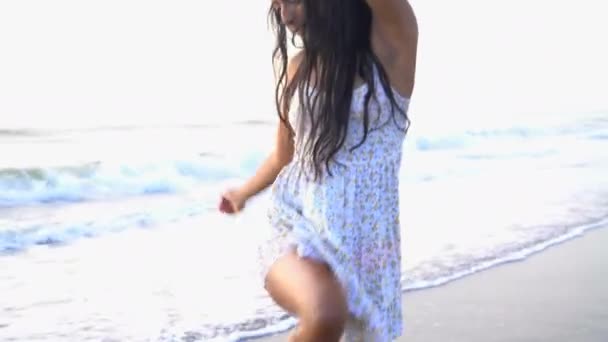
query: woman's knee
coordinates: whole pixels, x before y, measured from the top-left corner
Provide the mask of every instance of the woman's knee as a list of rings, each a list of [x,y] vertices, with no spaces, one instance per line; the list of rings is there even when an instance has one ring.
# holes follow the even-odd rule
[[[275,302],[298,317],[300,324],[299,335],[308,336],[302,340],[322,340],[332,341],[341,335],[348,317],[348,310],[345,293],[341,285],[327,265],[303,258],[298,257],[295,253],[290,253],[281,258],[272,266],[267,278],[266,287]]]
[[[338,286],[318,296],[316,300],[307,307],[301,314],[299,318],[302,330],[307,334],[312,334],[317,336],[321,336],[334,338],[338,338],[342,335],[348,316],[348,310],[345,298],[343,292]]]
[[[324,305],[313,310],[308,310],[299,317],[302,330],[306,331],[306,332],[321,336],[334,337],[340,337],[343,333],[348,315],[348,313],[346,309],[339,306]]]

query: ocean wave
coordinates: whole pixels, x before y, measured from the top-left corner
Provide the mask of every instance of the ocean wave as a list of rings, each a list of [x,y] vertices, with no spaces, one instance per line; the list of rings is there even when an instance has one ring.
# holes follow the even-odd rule
[[[0,227],[0,254],[12,254],[24,251],[36,246],[62,246],[83,239],[96,237],[112,233],[118,233],[130,229],[137,229],[157,227],[165,223],[174,222],[208,212],[212,209],[207,203],[198,203],[185,206],[169,206],[143,211],[134,211],[114,216],[91,218],[87,220],[75,220],[71,222],[53,223],[32,223],[19,226]]]
[[[423,136],[415,138],[416,148],[423,151],[464,149],[469,147],[481,145],[490,142],[497,142],[501,141],[511,143],[526,142],[537,139],[548,137],[565,135],[572,132],[564,132],[560,129],[556,128],[550,129],[545,128],[523,127],[515,126],[507,128],[468,130],[464,132],[456,132],[449,134],[444,134],[433,136]]]
[[[0,129],[0,137],[12,137],[33,136],[38,136],[43,135],[43,132],[39,131],[32,130],[26,129]]]
[[[0,207],[10,207],[61,202],[77,202],[91,200],[112,199],[131,196],[154,194],[165,194],[183,192],[206,183],[240,176],[244,169],[250,165],[252,161],[246,160],[235,163],[227,160],[208,158],[203,156],[185,160],[132,163],[107,163],[97,162],[74,166],[19,169],[0,169]]]
[[[208,146],[207,152],[213,150],[213,154],[182,152],[187,154],[176,158],[170,150],[150,156],[146,161],[131,159],[110,162],[102,157],[99,161],[62,167],[0,168],[0,207],[10,207],[63,202],[76,202],[103,199],[112,199],[138,195],[179,193],[208,182],[248,176],[254,171],[262,159],[261,148],[250,151],[230,151],[221,141],[215,146]],[[461,130],[432,134],[428,132],[414,130],[406,140],[405,153],[417,152],[415,158],[428,160],[429,167],[418,166],[414,179],[435,179],[438,171],[435,151],[444,154],[441,158],[453,156],[468,160],[501,161],[518,162],[515,160],[553,158],[560,154],[581,141],[589,142],[606,140],[604,127],[600,125],[591,130],[588,124],[591,120],[582,120],[578,125],[554,124],[545,126],[517,125],[510,127]],[[210,132],[207,127],[192,126],[193,130],[201,129],[200,136],[208,135],[214,139],[224,130]],[[459,168],[466,167],[458,173],[483,166],[479,164],[463,166],[459,164]],[[144,128],[124,127],[110,129],[140,130]],[[31,131],[15,130],[13,134],[30,134]],[[243,124],[254,126],[263,123],[252,121]],[[90,160],[96,160],[92,154]],[[184,145],[183,150],[191,145]]]

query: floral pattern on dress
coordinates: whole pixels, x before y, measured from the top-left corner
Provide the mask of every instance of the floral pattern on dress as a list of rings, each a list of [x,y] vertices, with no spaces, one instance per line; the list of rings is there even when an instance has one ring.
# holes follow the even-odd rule
[[[335,159],[339,163],[331,163],[332,174],[315,181],[301,163],[306,157],[302,155],[302,139],[306,132],[306,122],[298,120],[299,108],[292,108],[288,118],[296,133],[294,158],[279,174],[271,189],[271,203],[268,213],[268,218],[272,228],[271,236],[259,247],[261,276],[265,277],[271,265],[284,254],[293,249],[301,256],[327,263],[345,289],[351,318],[347,323],[344,339],[349,342],[364,341],[384,342],[393,340],[402,334],[400,225],[399,216],[399,170],[407,120],[398,112],[392,115],[390,101],[384,92],[376,75],[376,90],[369,104],[370,130],[364,144],[351,152],[349,147],[359,144],[363,133],[363,116],[364,100],[368,87],[364,85],[354,90],[350,122],[347,133],[345,146],[338,152]],[[400,109],[407,113],[410,100],[393,92]]]

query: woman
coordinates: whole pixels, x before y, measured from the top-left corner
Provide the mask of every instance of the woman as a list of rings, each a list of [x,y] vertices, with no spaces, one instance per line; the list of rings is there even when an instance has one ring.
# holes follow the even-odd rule
[[[269,14],[278,36],[274,57],[279,66],[276,101],[280,119],[275,149],[252,178],[239,188],[229,190],[224,194],[220,208],[225,213],[237,213],[243,209],[247,200],[272,185],[269,219],[272,227],[272,237],[259,248],[266,290],[277,304],[298,318],[299,324],[290,337],[292,341],[338,341],[343,334],[350,341],[389,341],[398,337],[402,330],[400,272],[401,265],[398,184],[402,145],[409,123],[407,111],[414,85],[418,30],[413,10],[406,0],[273,0]],[[287,44],[297,38],[301,51],[288,61]]]

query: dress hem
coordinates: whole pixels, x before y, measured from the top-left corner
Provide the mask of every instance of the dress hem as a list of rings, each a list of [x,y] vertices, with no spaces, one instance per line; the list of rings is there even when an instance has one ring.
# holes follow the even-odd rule
[[[321,241],[305,229],[298,229],[295,225],[293,229],[280,231],[275,237],[268,241],[261,248],[272,249],[268,244],[275,244],[275,248],[263,263],[261,274],[264,284],[269,270],[276,261],[290,252],[295,251],[298,256],[327,264],[345,290],[347,298],[349,312],[358,322],[348,321],[345,333],[345,339],[349,342],[359,341],[364,342],[381,342],[392,341],[402,335],[402,329],[399,325],[399,330],[391,332],[385,331],[387,325],[380,321],[381,314],[364,292],[360,283],[353,272],[340,264],[333,253],[323,246]],[[268,251],[262,252],[267,255]]]

